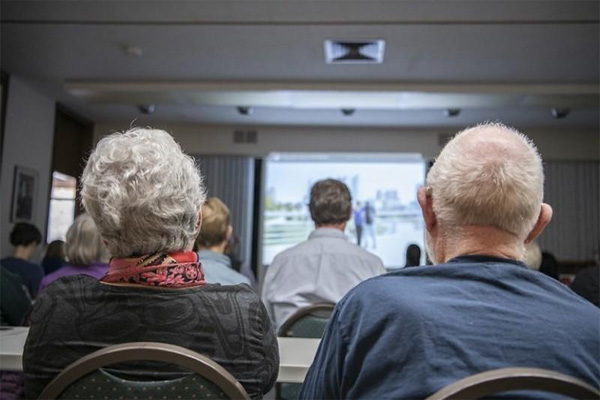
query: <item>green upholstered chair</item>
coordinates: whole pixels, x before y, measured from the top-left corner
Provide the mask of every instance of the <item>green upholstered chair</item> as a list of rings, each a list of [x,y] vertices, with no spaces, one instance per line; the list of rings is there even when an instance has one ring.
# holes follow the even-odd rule
[[[299,310],[284,322],[278,332],[278,336],[283,337],[315,338],[320,339],[323,335],[328,321],[335,307],[334,303],[317,303]],[[298,399],[301,385],[296,383],[279,383],[277,386],[277,398],[280,400],[293,400]]]
[[[251,399],[240,383],[220,365],[206,357],[183,347],[153,342],[134,342],[110,346],[92,353],[73,363],[57,376],[42,392],[39,399],[114,400],[149,400],[194,399]],[[152,377],[144,377],[144,380],[135,380],[123,379],[106,371],[104,368],[121,362],[146,361],[169,363],[189,370],[190,374],[171,380],[145,380]]]
[[[467,377],[447,386],[430,396],[425,400],[473,400],[504,392],[520,390],[529,390],[560,394],[575,399],[600,399],[600,391],[578,379],[553,371],[535,368],[504,368],[481,373]]]

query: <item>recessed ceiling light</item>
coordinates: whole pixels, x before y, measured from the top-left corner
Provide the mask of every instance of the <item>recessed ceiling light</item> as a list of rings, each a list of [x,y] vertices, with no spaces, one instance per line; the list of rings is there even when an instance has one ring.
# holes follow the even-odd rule
[[[562,119],[567,117],[570,111],[568,108],[552,108],[551,110],[552,116],[556,119]]]
[[[237,109],[238,113],[242,115],[247,116],[251,115],[253,112],[253,108],[248,106],[238,106]]]
[[[155,111],[155,105],[153,104],[142,104],[144,105],[139,105],[138,108],[142,114],[150,115],[154,113]]]
[[[447,117],[456,117],[460,114],[461,110],[462,109],[456,108],[449,108],[451,109],[447,109],[444,111],[444,115]]]

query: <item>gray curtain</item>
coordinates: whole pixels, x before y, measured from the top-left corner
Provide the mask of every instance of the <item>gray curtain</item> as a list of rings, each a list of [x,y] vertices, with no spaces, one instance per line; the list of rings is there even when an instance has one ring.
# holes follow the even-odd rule
[[[584,261],[593,259],[598,254],[600,239],[600,203],[599,199],[600,163],[596,161],[550,161],[545,164],[545,202],[551,205],[554,211],[553,220],[538,240],[542,250],[551,252],[560,260]]]
[[[237,256],[242,262],[242,266],[248,267],[251,260],[252,230],[253,217],[254,159],[249,157],[233,156],[210,156],[196,155],[195,157],[203,174],[209,197],[215,196],[221,199],[230,209],[231,221],[235,236],[239,236],[240,244]]]

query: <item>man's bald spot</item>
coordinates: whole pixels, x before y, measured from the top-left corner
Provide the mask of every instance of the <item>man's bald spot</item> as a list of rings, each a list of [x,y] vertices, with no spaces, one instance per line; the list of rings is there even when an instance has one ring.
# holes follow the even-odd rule
[[[509,160],[521,159],[528,157],[535,157],[536,153],[525,136],[505,126],[493,124],[495,125],[483,125],[470,128],[458,134],[455,140],[455,145],[464,156],[471,157],[475,159],[484,159],[490,164],[503,163]]]

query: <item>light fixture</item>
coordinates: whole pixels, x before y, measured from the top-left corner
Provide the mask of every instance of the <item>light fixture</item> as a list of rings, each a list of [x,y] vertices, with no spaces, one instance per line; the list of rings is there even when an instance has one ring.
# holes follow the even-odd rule
[[[139,111],[144,114],[149,115],[153,114],[155,111],[155,105],[153,104],[143,104],[138,106]]]
[[[344,116],[351,116],[355,113],[356,109],[352,108],[342,108],[341,111]]]
[[[566,108],[552,108],[551,110],[552,116],[556,119],[562,119],[567,117],[570,112],[570,109]]]
[[[447,117],[451,118],[456,117],[460,114],[461,110],[462,109],[456,108],[449,108],[444,111],[444,115]]]
[[[237,109],[238,113],[242,115],[247,116],[251,115],[253,112],[254,111],[252,107],[246,106],[238,106]]]

